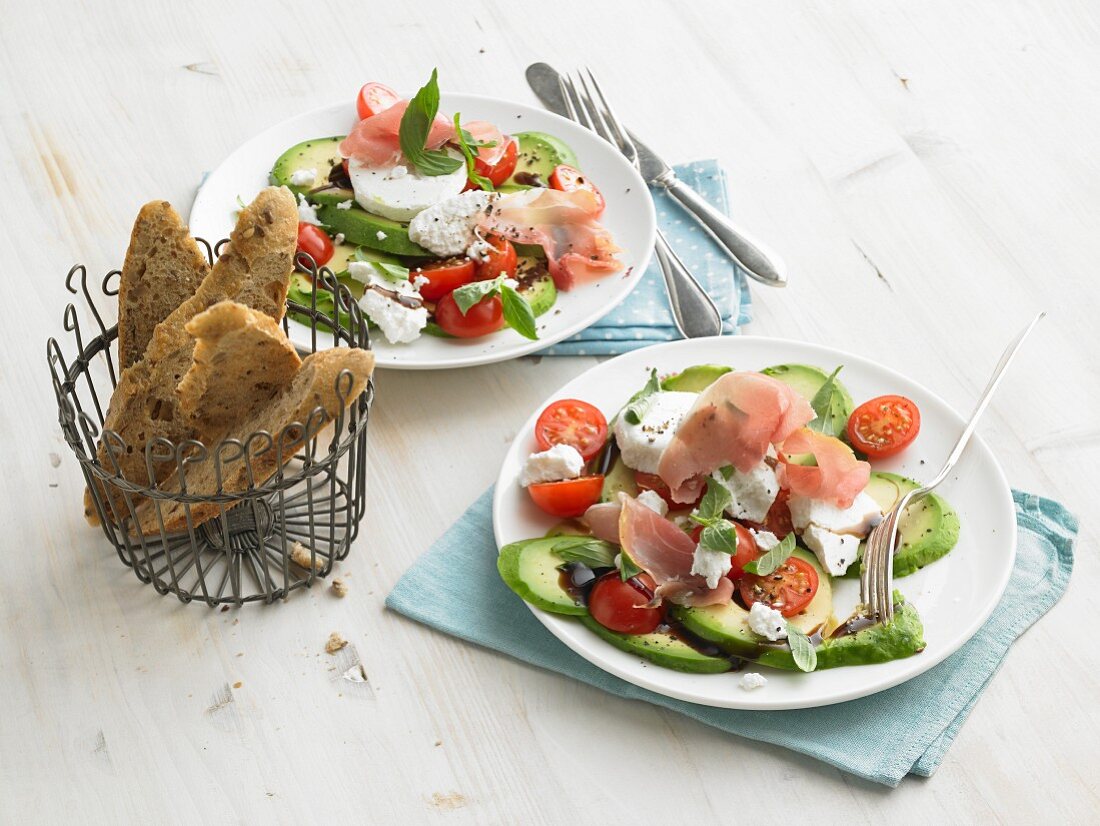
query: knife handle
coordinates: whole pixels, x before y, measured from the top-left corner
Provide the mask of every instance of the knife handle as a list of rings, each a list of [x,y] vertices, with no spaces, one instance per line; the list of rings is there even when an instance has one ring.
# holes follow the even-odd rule
[[[657,178],[655,182],[664,187],[668,192],[707,232],[748,276],[762,283],[777,287],[787,286],[786,267],[780,258],[770,251],[766,252],[761,244],[751,240],[724,215],[705,200],[692,188],[678,179],[672,172]]]
[[[685,338],[695,338],[720,335],[722,331],[722,321],[720,313],[711,298],[668,244],[664,234],[657,230],[655,253],[665,280],[675,325]]]

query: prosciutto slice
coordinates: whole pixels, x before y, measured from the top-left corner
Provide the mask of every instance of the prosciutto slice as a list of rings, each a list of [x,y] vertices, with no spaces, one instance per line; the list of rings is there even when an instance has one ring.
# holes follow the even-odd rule
[[[546,252],[549,270],[558,289],[567,290],[576,285],[587,283],[621,269],[622,265],[614,256],[619,251],[610,234],[595,218],[599,208],[592,193],[582,190],[565,192],[542,187],[502,196],[491,214],[484,216],[478,226],[483,232],[499,235],[513,242],[540,245]]]
[[[370,167],[383,167],[396,165],[402,158],[399,139],[400,122],[409,104],[408,100],[401,100],[385,110],[368,118],[359,121],[348,136],[340,144],[340,152],[346,158],[353,158]],[[455,130],[452,122],[442,115],[437,115],[430,129],[425,145],[429,149],[438,149],[446,142],[455,138]]]
[[[702,491],[707,476],[719,468],[731,464],[740,472],[746,473],[757,467],[764,458],[770,445],[778,444],[814,418],[815,414],[810,404],[788,385],[768,376],[753,372],[732,372],[724,375],[705,389],[685,416],[659,461],[658,473],[670,488],[675,502],[693,502]]]
[[[597,538],[617,545],[620,544],[619,529],[619,522],[622,508],[619,501],[597,503],[589,507],[583,516],[583,520],[593,535]]]
[[[783,441],[779,455],[780,463],[776,471],[780,485],[796,495],[830,502],[842,509],[850,507],[859,493],[865,489],[869,481],[870,467],[868,463],[857,459],[850,447],[836,438],[803,427]],[[808,453],[815,457],[816,467],[789,463],[788,456]]]
[[[479,147],[477,151],[480,159],[491,166],[496,164],[503,157],[509,138],[502,133],[498,127],[488,121],[470,121],[461,125],[477,142],[492,143],[496,145],[489,147]]]
[[[622,547],[636,563],[652,576],[657,585],[656,596],[679,604],[697,607],[728,602],[732,598],[733,584],[727,577],[721,577],[717,589],[708,589],[704,578],[691,573],[695,544],[689,536],[675,524],[644,505],[629,497],[622,496],[619,532]]]

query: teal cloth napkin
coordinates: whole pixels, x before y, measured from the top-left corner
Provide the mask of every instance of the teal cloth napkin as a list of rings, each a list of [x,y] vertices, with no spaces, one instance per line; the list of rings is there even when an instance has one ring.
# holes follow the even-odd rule
[[[1012,642],[1053,605],[1065,591],[1072,567],[1077,524],[1075,517],[1055,501],[1014,490],[1020,541],[1015,566],[1004,597],[982,629],[955,654],[922,675],[896,687],[862,699],[817,709],[765,712],[717,709],[667,698],[614,677],[584,660],[551,635],[499,578],[495,565],[497,550],[491,526],[491,490],[483,494],[449,530],[404,575],[387,598],[386,606],[433,628],[579,680],[625,698],[648,701],[732,734],[782,746],[824,761],[844,771],[875,782],[895,786],[908,774],[928,776],[935,771],[976,701],[1002,663]]]
[[[580,333],[542,351],[539,355],[616,355],[656,343],[676,340],[682,337],[673,325],[666,286],[655,258],[633,291],[622,303],[599,321]],[[676,204],[666,191],[659,187],[651,187],[659,226],[666,236],[672,248],[705,288],[720,311],[723,319],[724,334],[732,334],[751,320],[751,303],[747,278],[701,227]],[[677,176],[724,213],[728,214],[725,173],[715,160],[702,160],[675,166]]]

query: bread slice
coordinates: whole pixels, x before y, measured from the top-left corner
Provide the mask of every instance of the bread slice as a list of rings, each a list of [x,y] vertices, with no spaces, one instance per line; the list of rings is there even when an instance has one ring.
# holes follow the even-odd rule
[[[152,336],[154,328],[182,303],[193,295],[210,270],[206,258],[171,205],[165,201],[153,201],[142,207],[135,222],[120,277],[118,299],[118,357],[120,370],[124,370],[141,359]]]
[[[300,426],[290,431],[280,450],[253,443],[251,474],[255,486],[264,483],[303,446],[305,439],[312,438],[343,409],[355,401],[366,387],[374,367],[374,354],[367,350],[338,347],[307,356],[291,383],[275,398],[251,411],[245,411],[208,445],[215,446],[225,439],[234,438],[243,442],[253,433],[266,430],[278,440],[279,434],[296,423]],[[162,526],[168,534],[186,530],[188,525],[184,506],[176,502],[161,502],[159,518],[156,503],[147,499],[138,509],[139,525],[144,534],[157,535]],[[208,496],[218,492],[216,469],[212,458],[191,465],[186,475],[187,494]],[[226,460],[221,465],[221,493],[234,494],[249,488],[248,463],[243,460]],[[191,525],[195,527],[219,515],[220,509],[217,504],[202,503],[191,505]],[[337,392],[337,380],[344,369],[351,373],[350,387],[342,399]],[[166,492],[180,491],[180,479],[175,475],[161,486]],[[319,406],[323,410],[324,418],[310,417]],[[308,433],[303,433],[302,424],[311,426]]]
[[[232,301],[224,301],[197,315],[184,327],[196,342],[191,366],[179,384],[178,391],[181,411],[190,418],[197,432],[207,434],[218,433],[245,412],[255,410],[276,396],[291,382],[302,363],[294,347],[278,324],[268,315]]]
[[[182,303],[156,327],[142,359],[120,374],[103,427],[117,432],[127,447],[117,458],[118,469],[125,479],[145,486],[163,480],[174,470],[171,461],[154,464],[151,475],[146,467],[145,448],[153,439],[168,439],[175,445],[195,437],[210,445],[212,434],[197,431],[190,417],[179,408],[178,385],[191,366],[195,343],[185,325],[201,312],[222,301],[235,300],[280,321],[283,315],[297,237],[297,207],[293,195],[285,188],[268,187],[241,212],[228,244],[194,295]],[[98,522],[89,491],[85,495],[85,515],[92,524]],[[108,470],[114,471],[114,463],[101,442],[98,458]],[[129,513],[120,496],[110,504],[115,512]]]

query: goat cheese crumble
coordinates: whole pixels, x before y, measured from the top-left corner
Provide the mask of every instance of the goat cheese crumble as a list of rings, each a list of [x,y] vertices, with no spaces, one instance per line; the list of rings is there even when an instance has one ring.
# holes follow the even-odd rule
[[[315,207],[307,201],[304,195],[299,193],[299,201],[298,210],[299,222],[304,223],[311,224],[318,227],[322,226],[318,218]]]
[[[739,686],[743,689],[749,691],[764,687],[768,682],[767,678],[760,674],[755,672],[747,672],[739,679]]]
[[[291,185],[298,186],[311,186],[315,183],[317,173],[314,167],[309,169],[303,169],[295,170],[291,175],[289,180]]]
[[[702,576],[706,579],[707,587],[712,590],[716,588],[720,579],[730,571],[732,560],[731,555],[718,551],[710,550],[698,543],[694,551],[691,574]]]
[[[582,455],[572,445],[556,444],[547,450],[530,454],[525,462],[520,485],[527,487],[533,484],[579,478],[584,470],[585,462]]]
[[[776,641],[787,638],[787,621],[779,611],[761,602],[754,602],[749,611],[748,623],[753,632],[766,638],[770,641]]]
[[[429,207],[412,218],[409,224],[409,238],[434,254],[444,257],[463,254],[475,239],[473,230],[481,217],[497,197],[496,193],[477,191],[468,191]]]

